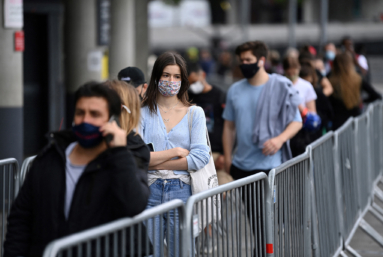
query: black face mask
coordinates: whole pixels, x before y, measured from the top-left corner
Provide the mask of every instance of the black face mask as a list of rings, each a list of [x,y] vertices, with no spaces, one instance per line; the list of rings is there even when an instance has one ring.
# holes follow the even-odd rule
[[[244,77],[248,79],[252,78],[257,73],[259,69],[258,64],[258,60],[256,63],[250,64],[242,64],[239,66],[241,70]]]

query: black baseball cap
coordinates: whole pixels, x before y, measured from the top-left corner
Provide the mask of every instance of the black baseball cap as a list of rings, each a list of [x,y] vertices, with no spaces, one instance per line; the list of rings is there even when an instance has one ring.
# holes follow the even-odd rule
[[[146,83],[143,72],[138,68],[136,67],[129,67],[122,69],[118,74],[118,80],[124,81],[134,86],[135,87],[137,87],[145,83]]]

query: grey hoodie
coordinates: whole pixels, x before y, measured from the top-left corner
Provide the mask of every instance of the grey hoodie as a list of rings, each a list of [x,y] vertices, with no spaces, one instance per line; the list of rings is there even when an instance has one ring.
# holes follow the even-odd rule
[[[253,142],[263,149],[264,142],[281,134],[294,119],[296,115],[298,105],[300,104],[300,99],[298,91],[292,87],[292,82],[285,77],[277,74],[269,74],[269,79],[266,83],[259,97],[256,110],[256,117],[258,121],[255,124],[253,132]],[[289,142],[288,140],[282,147],[282,163],[292,158]]]

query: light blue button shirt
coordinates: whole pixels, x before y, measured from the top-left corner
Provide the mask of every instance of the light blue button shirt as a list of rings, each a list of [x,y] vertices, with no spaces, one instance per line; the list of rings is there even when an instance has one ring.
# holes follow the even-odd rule
[[[186,157],[188,166],[188,170],[199,170],[208,164],[210,157],[209,152],[209,148],[207,144],[206,133],[206,121],[205,114],[202,108],[195,106],[189,107],[194,110],[193,117],[191,139],[189,132],[188,117],[189,111],[172,130],[167,133],[166,128],[158,107],[156,113],[150,113],[149,108],[146,106],[141,109],[141,121],[139,131],[139,133],[142,137],[145,143],[152,143],[154,147],[155,151],[162,151],[178,147],[186,149],[190,151],[188,156]],[[178,175],[183,174],[190,174],[186,171],[175,170],[174,173]]]

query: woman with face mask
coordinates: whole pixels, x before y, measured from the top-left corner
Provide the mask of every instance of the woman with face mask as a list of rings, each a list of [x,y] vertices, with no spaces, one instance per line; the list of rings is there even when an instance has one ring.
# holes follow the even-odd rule
[[[187,91],[189,86],[185,61],[178,53],[166,52],[155,61],[148,89],[146,93],[141,111],[141,121],[139,132],[146,143],[152,143],[154,150],[151,154],[148,176],[148,180],[151,191],[147,209],[175,199],[180,199],[185,203],[191,195],[191,183],[189,171],[199,170],[208,164],[210,156],[206,136],[206,121],[203,109],[190,104]],[[156,256],[162,256],[160,249],[162,242],[160,242],[160,233],[166,238],[167,248],[171,256],[175,256],[179,249],[178,218],[178,212],[170,211],[169,216],[164,216],[161,221],[159,216],[148,222],[147,227],[152,243],[156,250]],[[193,111],[192,130],[190,133],[188,120],[189,113]],[[170,221],[170,231],[167,230],[166,221]],[[164,224],[162,231],[160,228],[160,223]],[[167,239],[167,231],[170,235]],[[177,220],[174,225],[173,219]]]

